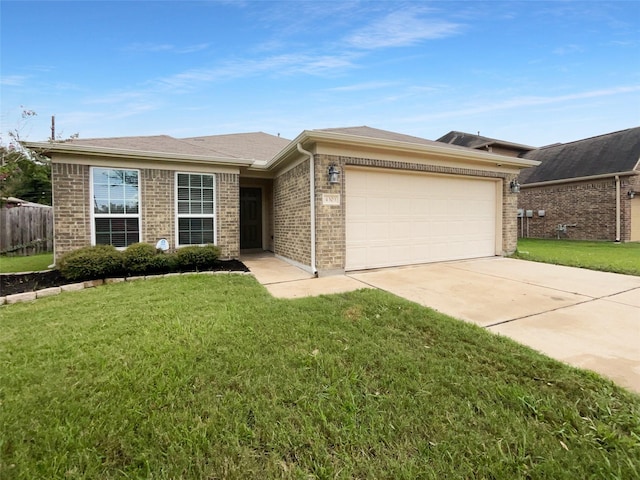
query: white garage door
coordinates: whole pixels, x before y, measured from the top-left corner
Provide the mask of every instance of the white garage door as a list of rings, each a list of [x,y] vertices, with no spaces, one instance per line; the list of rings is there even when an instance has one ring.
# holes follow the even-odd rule
[[[350,168],[345,172],[346,190],[346,270],[352,270],[491,256],[496,255],[496,213],[499,209],[497,202],[497,184],[495,180],[380,170]]]

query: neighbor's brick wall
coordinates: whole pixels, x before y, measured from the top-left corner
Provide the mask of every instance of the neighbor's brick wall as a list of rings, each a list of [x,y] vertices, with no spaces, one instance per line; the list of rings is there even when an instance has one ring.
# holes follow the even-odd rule
[[[52,163],[52,172],[54,203],[54,214],[55,260],[68,251],[91,245],[91,229],[90,166],[83,165]],[[160,238],[167,238],[172,249],[176,247],[175,228],[175,171],[158,169],[138,169],[140,173],[141,235],[140,241],[155,245]],[[221,258],[239,258],[239,174],[216,173],[216,215],[217,243],[221,251]]]
[[[419,164],[378,159],[361,158],[319,154],[315,156],[316,193],[316,262],[318,271],[327,270],[343,270],[345,266],[346,235],[345,230],[345,185],[347,175],[344,166],[351,165],[445,174],[466,175],[481,177],[502,179],[502,254],[508,254],[513,253],[517,246],[517,221],[516,217],[517,201],[517,195],[509,193],[509,182],[518,175],[469,169]],[[322,193],[339,193],[341,197],[341,206],[322,206]],[[328,166],[334,164],[340,169],[340,184],[329,185],[327,177]]]
[[[56,261],[66,252],[91,244],[89,184],[89,167],[85,165],[76,165],[52,163],[51,169],[53,193],[54,219],[54,253]]]
[[[310,189],[309,160],[307,160],[276,177],[273,184],[274,212],[274,252],[277,254],[305,265],[311,265],[310,200]]]
[[[556,229],[559,224],[576,225],[567,227],[567,233],[560,233],[560,238],[587,240],[599,240],[616,241],[616,183],[614,178],[536,187],[523,187],[519,196],[518,207],[527,210],[533,210],[533,217],[524,222],[524,233],[520,223],[519,236],[535,238],[558,238],[558,233]],[[638,182],[637,178],[621,177],[621,241],[628,241],[631,229],[630,222],[630,202],[626,192]],[[545,210],[545,217],[539,217],[538,210]]]
[[[239,174],[220,173],[216,175],[216,183],[217,201],[216,205],[217,223],[217,243],[221,251],[221,258],[226,259],[239,257],[240,247],[240,234],[239,221],[240,217],[239,206]]]

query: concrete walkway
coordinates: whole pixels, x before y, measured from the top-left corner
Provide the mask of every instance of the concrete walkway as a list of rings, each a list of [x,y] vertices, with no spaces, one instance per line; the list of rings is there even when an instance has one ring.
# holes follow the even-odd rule
[[[557,359],[578,367],[593,370],[640,394],[640,277],[623,275],[503,258],[492,258],[421,265],[351,273],[344,276],[317,278],[270,255],[241,259],[275,297],[289,298],[341,292],[364,288],[379,288],[451,316],[471,322],[513,339]]]

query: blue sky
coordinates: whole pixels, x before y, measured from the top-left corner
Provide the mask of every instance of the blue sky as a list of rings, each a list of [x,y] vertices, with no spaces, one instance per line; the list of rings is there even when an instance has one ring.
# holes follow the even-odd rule
[[[447,1],[293,1],[1,1],[1,130],[5,143],[7,131],[20,128],[23,139],[44,140],[50,135],[50,116],[55,115],[58,135],[67,136],[78,132],[81,138],[165,134],[179,137],[257,131],[293,138],[304,129],[365,125],[435,139],[454,129],[536,146],[569,141],[640,125],[640,1],[467,2]],[[24,107],[38,113],[24,125],[20,114]]]

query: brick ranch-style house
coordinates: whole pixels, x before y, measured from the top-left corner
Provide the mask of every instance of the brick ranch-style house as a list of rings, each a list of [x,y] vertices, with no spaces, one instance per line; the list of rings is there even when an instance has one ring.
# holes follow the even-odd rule
[[[462,132],[450,132],[437,141],[542,162],[539,166],[523,169],[518,178],[521,190],[518,199],[518,231],[520,237],[545,238],[566,238],[579,240],[630,241],[640,241],[640,128],[632,128],[568,143],[560,143],[538,148],[518,144]]]
[[[310,272],[322,275],[363,269],[510,254],[517,245],[517,197],[510,186],[522,169],[536,165],[537,160],[514,158],[368,127],[305,130],[292,141],[263,133],[232,134],[179,139],[167,136],[90,139],[77,139],[61,143],[25,142],[25,146],[39,151],[51,158],[55,228],[55,258],[73,249],[101,243],[124,247],[136,242],[155,243],[165,238],[173,250],[189,244],[218,244],[223,258],[238,258],[241,251],[272,251],[279,257]]]

